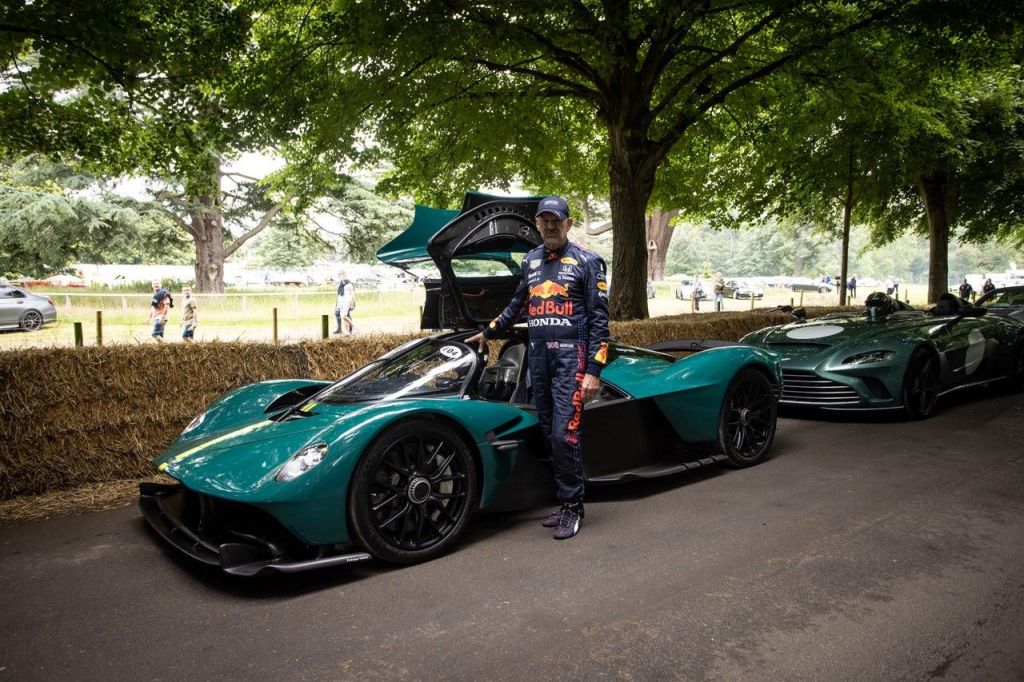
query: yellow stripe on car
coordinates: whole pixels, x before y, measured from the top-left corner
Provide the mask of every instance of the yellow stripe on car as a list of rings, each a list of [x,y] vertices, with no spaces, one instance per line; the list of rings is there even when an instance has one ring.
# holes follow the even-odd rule
[[[170,463],[179,461],[199,451],[232,438],[248,434],[260,429],[274,422],[270,420],[266,420],[242,428],[210,440],[206,442],[175,455],[169,462],[162,463],[158,468],[160,471],[164,471]]]

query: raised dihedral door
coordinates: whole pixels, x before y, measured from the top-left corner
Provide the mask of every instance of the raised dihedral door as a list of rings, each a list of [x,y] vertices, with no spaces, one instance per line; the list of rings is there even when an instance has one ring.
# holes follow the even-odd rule
[[[475,194],[468,194],[462,212],[429,240],[427,250],[440,272],[440,281],[426,281],[427,295],[421,327],[428,329],[460,329],[473,328],[486,324],[500,313],[510,300],[521,280],[521,260],[524,254],[542,243],[542,237],[532,221],[539,198],[498,198]]]

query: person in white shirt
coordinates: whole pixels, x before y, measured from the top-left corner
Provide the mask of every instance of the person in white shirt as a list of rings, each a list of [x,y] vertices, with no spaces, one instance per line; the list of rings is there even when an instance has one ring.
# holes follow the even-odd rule
[[[350,335],[354,333],[354,326],[351,315],[355,305],[354,290],[354,285],[347,277],[347,272],[340,272],[337,293],[335,313],[337,324],[334,334],[341,335],[341,334]]]

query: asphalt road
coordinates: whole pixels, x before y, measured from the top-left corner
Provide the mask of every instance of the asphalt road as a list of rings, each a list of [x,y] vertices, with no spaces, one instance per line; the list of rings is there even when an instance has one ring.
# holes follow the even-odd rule
[[[1024,679],[1024,397],[981,392],[945,401],[927,422],[782,420],[771,460],[741,471],[717,470],[592,491],[584,530],[569,542],[554,542],[538,522],[547,511],[477,517],[457,551],[430,563],[397,570],[371,563],[270,580],[239,580],[200,570],[162,550],[134,508],[0,528],[0,681],[46,679],[471,680],[676,679],[771,680]]]

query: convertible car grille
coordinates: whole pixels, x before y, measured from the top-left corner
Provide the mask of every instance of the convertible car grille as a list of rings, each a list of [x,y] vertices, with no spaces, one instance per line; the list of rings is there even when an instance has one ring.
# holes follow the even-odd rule
[[[781,402],[785,403],[820,406],[847,405],[858,404],[861,400],[855,391],[847,385],[820,377],[812,372],[784,370],[782,372],[782,389]]]

